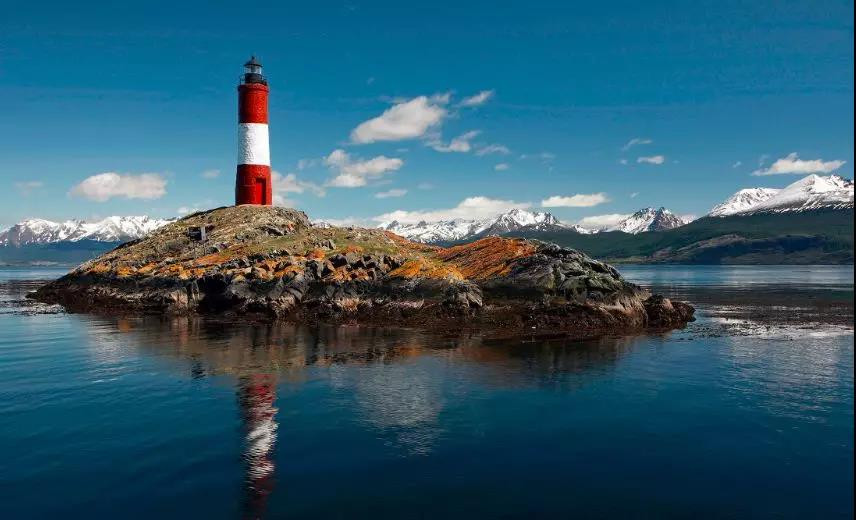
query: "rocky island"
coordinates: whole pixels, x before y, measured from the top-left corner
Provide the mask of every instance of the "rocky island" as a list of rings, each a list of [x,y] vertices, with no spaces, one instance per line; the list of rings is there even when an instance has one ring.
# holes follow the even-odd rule
[[[303,212],[279,207],[240,205],[198,212],[159,229],[141,239],[128,242],[80,266],[63,277],[38,289],[31,297],[46,303],[59,303],[72,312],[171,314],[213,314],[226,317],[425,327],[450,329],[481,328],[513,334],[555,334],[585,336],[680,327],[693,319],[693,306],[656,296],[623,279],[614,268],[577,251],[542,242],[495,236],[448,248],[420,244],[380,229],[312,225]]]

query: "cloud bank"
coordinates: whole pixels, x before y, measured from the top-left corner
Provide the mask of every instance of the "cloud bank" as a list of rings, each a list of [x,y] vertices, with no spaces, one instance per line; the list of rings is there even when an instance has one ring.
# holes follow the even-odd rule
[[[616,225],[631,215],[629,214],[606,214],[600,215],[591,216],[580,219],[576,224],[580,226],[589,229],[593,229],[602,230]]]
[[[656,155],[652,156],[645,156],[637,158],[637,163],[645,163],[649,164],[660,165],[665,162],[665,156],[661,155]]]
[[[421,96],[395,104],[380,115],[362,123],[352,130],[350,136],[352,143],[363,144],[380,141],[396,141],[421,137],[431,128],[440,124],[449,112],[442,106],[448,102],[448,95],[427,97]]]
[[[767,168],[755,170],[752,175],[757,176],[761,176],[783,174],[794,174],[831,173],[844,165],[846,161],[840,160],[824,161],[820,159],[808,160],[799,159],[797,153],[793,152],[783,158],[779,158]]]
[[[590,194],[577,194],[570,196],[559,196],[557,195],[551,196],[541,201],[541,207],[592,207],[610,201],[605,193],[601,192]]]
[[[335,177],[327,182],[326,186],[345,188],[352,188],[366,186],[370,180],[378,179],[387,173],[400,169],[405,162],[398,158],[391,158],[381,155],[368,160],[353,160],[348,153],[341,149],[337,149],[330,153],[324,160],[325,164],[338,173]]]
[[[465,153],[471,151],[472,146],[470,141],[479,135],[481,131],[476,130],[465,133],[452,139],[447,145],[441,142],[439,138],[428,141],[428,146],[437,151],[446,153],[453,152]]]
[[[479,106],[487,102],[494,94],[494,90],[484,90],[475,95],[465,98],[459,103],[459,106],[464,107],[470,107]]]
[[[160,174],[146,173],[137,175],[129,174],[121,174],[113,172],[105,172],[88,177],[70,189],[69,195],[79,197],[98,202],[103,202],[115,197],[121,197],[129,199],[157,199],[166,194],[166,181]]]
[[[414,224],[422,221],[433,222],[444,220],[465,219],[477,219],[491,217],[512,209],[525,209],[531,207],[531,203],[506,200],[494,199],[482,196],[467,197],[453,208],[433,210],[423,210],[411,211],[399,210],[376,216],[373,220],[380,222],[387,222],[396,221],[407,224]]]
[[[374,198],[382,199],[396,197],[401,197],[407,194],[408,191],[405,189],[391,189],[386,191],[376,193]]]
[[[652,144],[653,140],[646,138],[638,138],[638,137],[630,140],[622,147],[622,151],[627,151],[634,146]]]

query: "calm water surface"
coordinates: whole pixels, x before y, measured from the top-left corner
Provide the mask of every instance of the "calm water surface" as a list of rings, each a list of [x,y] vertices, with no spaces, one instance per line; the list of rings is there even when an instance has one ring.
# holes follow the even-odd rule
[[[499,342],[405,330],[341,327],[250,326],[189,319],[126,319],[71,315],[22,301],[35,282],[59,276],[60,270],[0,268],[0,518],[348,517],[474,517],[562,516],[851,518],[853,513],[853,267],[621,267],[630,280],[697,303],[699,320],[686,329],[663,335],[611,338],[587,342]]]

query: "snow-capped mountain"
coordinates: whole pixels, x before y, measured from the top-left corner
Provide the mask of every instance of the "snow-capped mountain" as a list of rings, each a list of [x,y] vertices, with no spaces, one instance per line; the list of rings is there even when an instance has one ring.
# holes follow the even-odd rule
[[[147,216],[112,216],[96,222],[88,222],[80,220],[70,220],[62,222],[57,222],[41,219],[31,219],[25,220],[0,233],[0,246],[7,246],[18,247],[35,244],[43,244],[59,242],[76,242],[84,240],[89,240],[103,242],[122,242],[138,238],[162,226],[174,221],[170,219],[153,219]]]
[[[782,190],[770,188],[750,188],[740,190],[723,202],[715,206],[708,214],[710,216],[726,216],[741,213],[776,196]]]
[[[569,229],[551,214],[544,212],[534,212],[518,209],[514,209],[491,218],[475,220],[460,219],[434,222],[421,222],[413,224],[404,224],[397,221],[381,224],[381,228],[387,230],[414,241],[429,243],[434,242],[449,242],[483,236],[523,231],[546,231],[556,229]]]
[[[586,228],[576,224],[575,224],[568,227],[568,229],[581,234],[595,234],[601,231],[599,230]]]
[[[765,213],[801,212],[822,209],[845,209],[854,207],[854,182],[836,175],[822,176],[813,174],[797,181],[780,190],[761,188],[741,190],[721,204],[713,208],[709,214],[710,216],[743,215]]]
[[[449,221],[427,222],[423,221],[413,224],[407,224],[394,221],[381,225],[380,227],[413,241],[426,243],[461,240],[477,234],[485,226],[481,221],[463,220],[447,220]]]
[[[534,212],[518,209],[513,209],[500,215],[491,221],[487,227],[478,233],[488,235],[501,234],[523,230],[528,231],[546,231],[558,228],[566,228],[556,217],[551,214],[546,212]]]
[[[680,218],[665,208],[661,207],[657,209],[649,207],[639,210],[629,217],[623,220],[618,224],[607,229],[607,231],[621,231],[627,233],[636,234],[651,231],[662,231],[682,226],[687,223]]]

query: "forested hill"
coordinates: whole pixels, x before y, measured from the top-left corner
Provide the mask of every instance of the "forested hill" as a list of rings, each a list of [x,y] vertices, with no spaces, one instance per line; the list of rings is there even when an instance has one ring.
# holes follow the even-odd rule
[[[597,258],[615,262],[710,264],[853,264],[853,209],[722,217],[705,217],[675,229],[637,234],[609,232],[588,235],[566,230],[523,233],[515,235],[538,239],[581,250]]]

